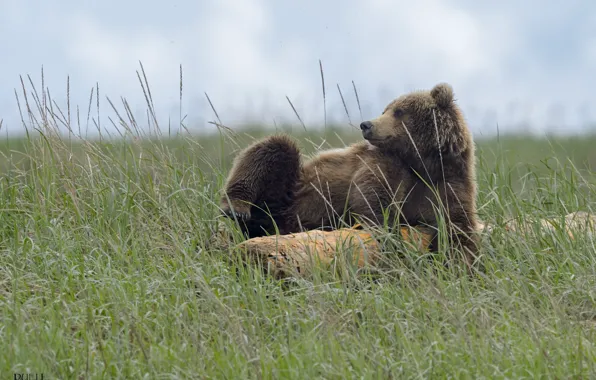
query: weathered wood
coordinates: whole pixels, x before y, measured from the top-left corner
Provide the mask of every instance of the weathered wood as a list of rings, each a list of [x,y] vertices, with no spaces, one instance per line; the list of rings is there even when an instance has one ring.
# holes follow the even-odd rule
[[[374,238],[372,233],[354,226],[356,228],[346,228],[333,231],[321,231],[317,230],[285,235],[277,235],[254,238],[244,241],[237,246],[243,252],[245,261],[264,266],[267,272],[279,278],[296,275],[305,275],[312,272],[314,265],[323,268],[341,262],[348,264],[357,269],[376,266],[382,258],[382,248],[380,243]],[[563,228],[572,240],[578,233],[587,232],[591,237],[596,229],[596,216],[583,212],[574,212],[565,216],[563,221],[559,218],[538,220],[541,234],[554,233]],[[401,236],[404,242],[412,244],[414,248],[425,250],[430,243],[431,237],[423,234],[413,228],[403,227],[401,231]],[[534,230],[534,221],[527,220],[523,223],[512,221],[503,226],[505,231],[517,233],[528,233]],[[479,230],[490,234],[496,227],[486,224],[481,224]]]
[[[313,266],[324,267],[337,263],[343,262],[357,269],[361,269],[378,264],[382,251],[381,246],[369,231],[356,228],[344,228],[333,231],[324,231],[316,230],[292,234],[253,238],[238,244],[246,256],[247,261],[264,265],[267,272],[279,278],[294,275],[304,275],[312,272]],[[401,228],[402,239],[419,248],[427,248],[431,237],[422,234],[411,228]]]

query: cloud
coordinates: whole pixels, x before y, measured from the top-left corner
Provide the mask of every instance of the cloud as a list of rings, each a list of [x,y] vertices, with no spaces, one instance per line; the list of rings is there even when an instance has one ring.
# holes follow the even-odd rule
[[[179,64],[184,70],[183,113],[189,113],[188,122],[197,129],[213,128],[204,122],[215,119],[203,93],[208,93],[224,123],[234,127],[245,122],[298,122],[286,99],[287,95],[310,129],[322,123],[323,111],[319,58],[324,68],[328,121],[348,122],[336,85],[340,85],[352,122],[360,119],[351,81],[356,84],[364,118],[373,117],[392,99],[405,91],[428,88],[440,81],[451,82],[474,132],[495,131],[498,122],[502,130],[527,120],[537,126],[580,123],[588,117],[593,98],[588,82],[596,59],[595,5],[579,0],[517,3],[513,1],[490,3],[421,0],[417,2],[398,0],[344,1],[341,6],[308,0],[298,3],[276,2],[264,0],[224,0],[198,3],[184,0],[166,5],[140,7],[140,0],[123,3],[113,0],[90,4],[67,0],[54,4],[7,0],[0,5],[0,40],[12,58],[3,62],[0,78],[0,117],[5,117],[5,124],[16,124],[6,116],[11,110],[6,104],[14,104],[13,86],[19,87],[18,74],[36,73],[43,64],[46,78],[55,98],[62,96],[66,75],[70,75],[72,102],[86,109],[90,88],[99,82],[101,94],[115,100],[124,95],[140,114],[145,114],[145,101],[136,74],[141,60],[147,73],[158,115],[163,120],[177,120],[179,101]],[[558,103],[564,109],[558,111],[550,106]],[[584,104],[583,115],[576,112]]]
[[[489,104],[503,95],[499,84],[504,78],[504,71],[509,57],[516,51],[517,45],[512,35],[514,30],[508,31],[498,27],[497,20],[485,20],[471,9],[462,9],[453,3],[435,0],[423,0],[416,2],[376,0],[355,6],[349,14],[348,23],[369,26],[359,29],[356,46],[367,48],[358,55],[358,68],[370,68],[371,82],[377,85],[384,81],[396,91],[406,91],[430,87],[439,81],[446,81],[452,84],[459,98],[465,100],[475,99],[479,103]],[[479,86],[487,90],[481,90]]]
[[[456,79],[482,73],[495,71],[501,51],[489,31],[482,27],[479,20],[471,12],[449,6],[447,2],[434,0],[406,1],[373,0],[356,6],[351,14],[353,23],[359,22],[370,27],[360,28],[360,45],[365,46],[374,41],[373,48],[367,51],[363,56],[367,61],[372,62],[385,72],[389,72],[393,68],[387,66],[396,64],[404,68],[410,68],[409,72],[426,77],[431,76],[448,76]]]
[[[178,102],[179,80],[179,64],[184,65],[184,87],[191,97],[185,104],[185,108],[195,111],[199,110],[203,116],[202,121],[214,119],[204,97],[198,95],[206,91],[222,116],[228,122],[243,122],[250,116],[256,121],[259,116],[253,111],[269,109],[269,121],[276,116],[284,116],[290,108],[284,96],[309,92],[304,75],[304,61],[308,56],[305,45],[295,40],[288,40],[281,48],[270,51],[264,42],[267,36],[275,32],[271,27],[271,16],[262,0],[235,1],[225,0],[211,4],[194,18],[194,22],[169,32],[168,38],[163,31],[144,28],[132,30],[124,34],[99,23],[87,14],[80,14],[73,18],[72,28],[74,32],[68,45],[68,56],[112,94],[138,98],[141,90],[135,74],[141,60],[146,71],[151,87],[159,90],[153,93],[160,115],[178,113]],[[249,113],[246,112],[247,99],[251,99]],[[264,100],[263,93],[276,94]],[[279,114],[274,111],[283,107],[284,111]]]
[[[588,93],[579,73],[588,73],[588,67],[578,63],[584,53],[577,43],[595,32],[575,25],[592,25],[581,16],[585,11],[577,1],[563,6],[554,2],[540,3],[541,12],[536,11],[536,3],[516,3],[508,1],[496,4],[465,4],[460,2],[425,0],[415,2],[380,0],[373,0],[351,7],[347,17],[348,23],[358,26],[357,45],[360,49],[358,68],[370,67],[373,76],[370,83],[383,84],[383,75],[395,74],[387,80],[395,92],[422,88],[427,88],[439,81],[447,81],[453,84],[456,94],[475,132],[495,131],[498,122],[503,129],[528,121],[540,129],[546,126],[554,129],[564,124],[578,124],[586,121],[572,108],[586,101]]]
[[[243,98],[254,96],[253,103],[262,103],[263,99],[256,98],[264,92],[275,95],[275,99],[269,98],[272,107],[277,108],[285,104],[284,108],[290,110],[284,97],[311,91],[310,82],[305,74],[307,61],[311,56],[305,44],[290,38],[286,39],[283,45],[272,48],[268,39],[277,32],[273,29],[273,16],[263,0],[248,0],[242,1],[223,0],[211,4],[207,12],[208,16],[193,31],[193,37],[188,44],[197,48],[197,52],[194,56],[204,74],[200,79],[204,87],[218,103],[228,102],[233,104]]]
[[[99,82],[119,90],[131,90],[138,87],[138,80],[134,74],[139,68],[139,61],[141,61],[147,73],[157,87],[165,86],[168,79],[176,79],[178,63],[182,56],[176,47],[164,36],[158,32],[145,28],[132,30],[124,34],[111,31],[109,27],[99,24],[96,20],[85,14],[79,14],[73,18],[72,28],[74,32],[67,46],[69,57],[90,77],[96,78]]]

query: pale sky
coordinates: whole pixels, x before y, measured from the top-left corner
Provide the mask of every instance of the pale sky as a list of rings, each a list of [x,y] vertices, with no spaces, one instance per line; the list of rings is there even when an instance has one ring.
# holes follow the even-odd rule
[[[66,106],[66,77],[70,76],[71,107],[78,106],[86,117],[90,89],[99,83],[102,126],[108,127],[107,116],[115,116],[104,97],[108,96],[120,107],[120,97],[125,97],[137,113],[145,112],[145,100],[136,75],[141,60],[148,76],[159,123],[166,126],[169,118],[176,127],[179,119],[179,66],[184,67],[182,110],[190,131],[215,131],[215,127],[206,122],[216,120],[203,93],[210,96],[224,124],[235,129],[246,122],[268,124],[287,122],[299,123],[285,97],[290,97],[308,128],[318,128],[324,121],[319,59],[323,65],[326,84],[328,121],[348,124],[337,88],[339,84],[354,125],[361,121],[351,82],[356,82],[364,119],[376,116],[391,100],[406,91],[431,88],[436,82],[449,81],[475,135],[492,135],[497,129],[515,131],[526,122],[532,131],[575,132],[596,129],[596,96],[590,92],[596,88],[596,2],[574,0],[512,1],[486,2],[467,0],[391,0],[296,1],[264,0],[176,0],[168,1],[0,0],[0,115],[4,128],[16,133],[22,130],[14,93],[15,87],[21,95],[19,75],[30,75],[40,91],[40,70],[44,66],[45,84],[60,107]]]

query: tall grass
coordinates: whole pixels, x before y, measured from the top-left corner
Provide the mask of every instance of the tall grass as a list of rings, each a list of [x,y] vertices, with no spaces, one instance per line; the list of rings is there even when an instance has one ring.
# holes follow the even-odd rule
[[[220,134],[197,137],[186,134],[182,113],[178,127],[161,127],[152,107],[150,88],[142,71],[138,75],[149,108],[147,126],[135,120],[125,99],[120,108],[110,102],[116,118],[100,121],[91,115],[92,102],[98,109],[97,86],[86,116],[69,108],[63,113],[46,90],[23,87],[18,99],[29,137],[3,140],[0,185],[0,371],[3,378],[18,373],[43,373],[46,378],[187,378],[446,378],[587,378],[596,377],[596,256],[593,238],[587,233],[572,240],[563,232],[508,232],[498,226],[512,218],[530,223],[535,218],[557,218],[576,210],[593,211],[595,196],[596,137],[542,140],[512,137],[477,141],[480,218],[497,226],[482,248],[485,274],[475,278],[457,275],[427,261],[408,264],[395,252],[391,274],[371,281],[366,276],[321,272],[286,283],[264,276],[257,268],[236,265],[235,250],[207,249],[206,243],[217,224],[219,192],[235,151],[255,137],[269,133],[265,130],[235,132],[216,121]],[[327,128],[322,132],[297,134],[306,152],[359,140],[354,128]],[[96,126],[101,139],[84,138],[87,126]],[[110,123],[113,136],[108,134],[104,124]]]

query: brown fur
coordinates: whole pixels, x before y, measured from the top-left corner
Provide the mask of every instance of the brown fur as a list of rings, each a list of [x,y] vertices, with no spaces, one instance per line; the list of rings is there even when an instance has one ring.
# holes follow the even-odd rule
[[[355,216],[368,223],[383,225],[388,210],[389,221],[416,226],[436,236],[436,231],[440,218],[444,218],[448,229],[449,247],[464,248],[466,264],[471,264],[477,251],[476,187],[473,140],[460,109],[455,103],[451,86],[442,82],[429,91],[420,91],[403,95],[390,103],[379,117],[361,124],[365,140],[345,148],[325,151],[308,161],[301,163],[299,150],[294,142],[286,136],[270,136],[246,148],[236,159],[226,185],[226,192],[221,203],[222,210],[229,216],[238,218],[247,236],[252,237],[278,232],[283,234],[319,228],[339,228],[342,221],[352,224]],[[432,250],[438,249],[438,240],[434,239]],[[279,228],[277,232],[271,218]]]

